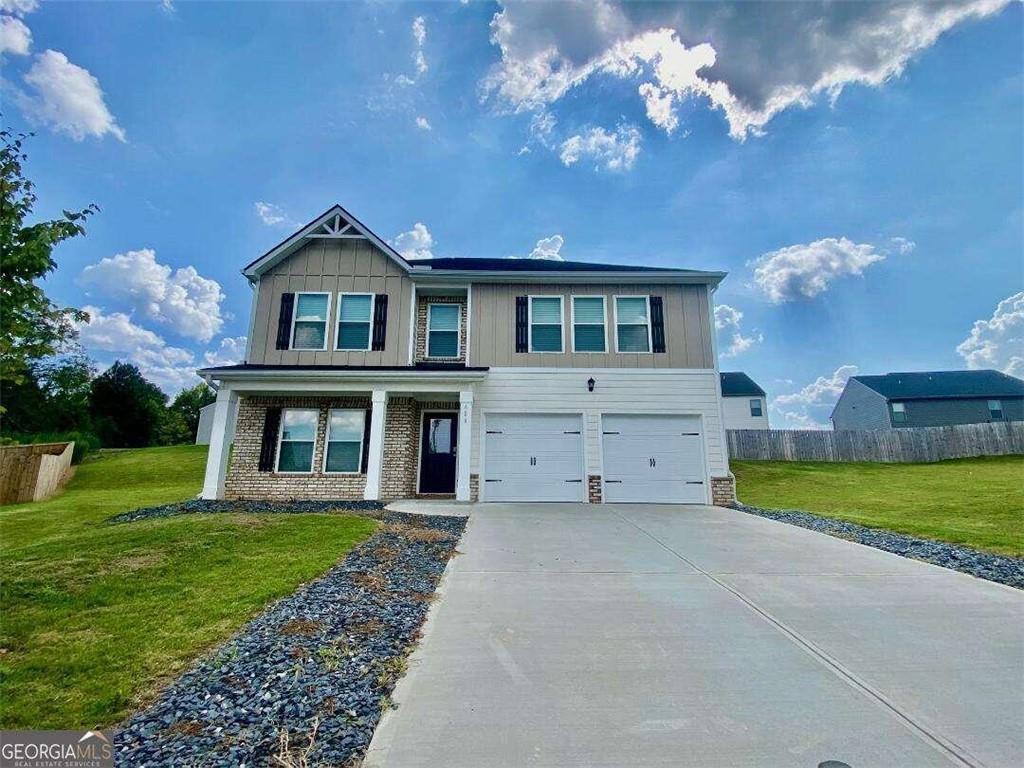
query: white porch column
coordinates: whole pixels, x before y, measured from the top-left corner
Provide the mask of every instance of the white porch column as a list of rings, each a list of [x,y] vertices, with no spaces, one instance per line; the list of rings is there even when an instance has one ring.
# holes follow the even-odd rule
[[[366,481],[364,493],[364,500],[378,500],[380,496],[380,484],[382,473],[384,441],[384,432],[386,416],[387,391],[374,389],[372,393],[372,406],[368,453],[368,461]]]
[[[473,392],[471,388],[460,390],[460,412],[458,430],[456,462],[456,501],[471,501],[470,476],[472,433],[472,418]]]
[[[204,483],[201,496],[205,499],[221,499],[224,495],[224,486],[228,463],[229,451],[234,436],[238,398],[237,394],[226,385],[222,384],[216,397]]]

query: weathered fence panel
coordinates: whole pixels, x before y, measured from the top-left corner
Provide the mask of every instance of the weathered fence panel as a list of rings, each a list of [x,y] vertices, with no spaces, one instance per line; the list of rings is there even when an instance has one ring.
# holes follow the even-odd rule
[[[74,442],[0,446],[0,505],[42,500],[51,496],[61,488],[69,477]]]
[[[896,463],[934,462],[950,459],[982,456],[1024,454],[1024,420],[938,427],[909,428],[886,430],[835,431],[821,430],[727,430],[729,456],[733,459],[844,462],[858,461]]]

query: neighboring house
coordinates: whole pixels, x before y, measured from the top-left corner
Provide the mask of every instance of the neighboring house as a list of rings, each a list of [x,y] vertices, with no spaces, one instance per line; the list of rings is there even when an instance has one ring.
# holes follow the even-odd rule
[[[849,379],[831,415],[835,430],[857,430],[939,426],[1020,420],[1024,419],[1024,381],[994,370],[968,370],[961,371],[912,372],[854,376]]]
[[[769,429],[765,391],[744,372],[721,372],[722,408],[725,430],[749,429]]]
[[[218,389],[203,496],[207,498],[362,498],[374,500],[433,495],[483,501],[623,501],[723,503],[735,498],[725,448],[714,337],[712,293],[725,274],[718,272],[521,259],[453,258],[407,261],[340,206],[335,206],[243,269],[254,290],[245,363],[198,371]]]
[[[195,442],[196,445],[209,445],[211,434],[216,403],[211,403],[199,409],[199,417]]]

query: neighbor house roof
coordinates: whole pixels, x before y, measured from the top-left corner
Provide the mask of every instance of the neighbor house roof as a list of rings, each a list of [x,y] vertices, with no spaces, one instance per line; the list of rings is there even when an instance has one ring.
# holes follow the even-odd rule
[[[900,372],[881,375],[860,375],[851,377],[890,400],[913,399],[934,399],[1024,397],[1024,381],[995,370],[962,370],[960,371]]]
[[[744,372],[720,372],[722,393],[723,397],[736,396],[766,396],[765,391],[757,384]]]

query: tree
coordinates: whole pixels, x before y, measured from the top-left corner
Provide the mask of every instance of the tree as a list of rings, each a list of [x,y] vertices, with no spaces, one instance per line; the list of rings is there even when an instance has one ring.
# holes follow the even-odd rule
[[[23,176],[22,165],[28,158],[21,147],[26,136],[3,129],[0,133],[0,384],[21,383],[29,373],[29,363],[59,352],[63,345],[76,337],[74,322],[88,321],[87,313],[71,308],[60,308],[51,301],[37,283],[58,266],[52,256],[53,249],[59,242],[84,234],[86,218],[99,211],[95,204],[76,212],[64,210],[62,218],[26,226],[24,222],[36,202],[33,183]]]
[[[205,383],[199,383],[192,387],[183,390],[176,396],[169,409],[170,411],[180,414],[186,424],[191,435],[191,439],[194,443],[197,432],[201,408],[214,402],[216,398],[215,391]]]
[[[116,361],[111,367],[93,380],[90,395],[90,410],[96,431],[105,447],[141,447],[156,444],[160,437],[164,416],[166,396],[158,387],[145,379],[136,366]]]
[[[91,385],[95,374],[94,362],[80,351],[69,355],[41,362],[33,366],[36,377],[47,396],[49,410],[51,411],[48,429],[60,431],[71,430],[89,431],[91,427],[90,406]]]

